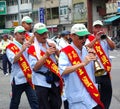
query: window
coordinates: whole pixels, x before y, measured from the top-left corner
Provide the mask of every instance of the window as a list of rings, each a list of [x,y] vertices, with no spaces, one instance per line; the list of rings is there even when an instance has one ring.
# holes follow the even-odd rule
[[[21,0],[21,4],[28,3],[28,0]]]
[[[64,15],[68,14],[68,6],[61,6],[60,9],[60,15]]]
[[[58,7],[54,8],[48,8],[47,11],[46,16],[47,14],[47,19],[54,19],[59,18],[59,14]]]
[[[38,16],[38,11],[34,11],[32,14],[33,19],[34,21],[33,22],[39,21]]]
[[[75,20],[81,20],[85,19],[86,15],[86,9],[84,3],[77,3],[79,4],[75,4],[73,8],[74,21]]]
[[[11,21],[18,20],[18,16],[15,14],[7,16],[6,17],[7,22],[8,21],[13,20]]]
[[[17,0],[8,0],[7,3],[8,6],[17,5],[17,3],[18,5]]]

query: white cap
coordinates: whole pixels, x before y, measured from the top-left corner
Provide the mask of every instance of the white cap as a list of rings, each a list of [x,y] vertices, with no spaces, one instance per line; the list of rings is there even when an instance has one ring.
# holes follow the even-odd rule
[[[90,33],[87,29],[84,24],[74,24],[71,29],[71,34],[75,33],[76,35],[81,36],[89,35]]]
[[[24,16],[22,19],[22,22],[31,23],[34,21],[28,16]]]
[[[25,28],[21,26],[17,26],[14,30],[14,34],[18,32],[18,33],[25,32]]]
[[[93,26],[94,26],[98,25],[103,26],[103,25],[102,21],[98,20],[97,20],[93,22]]]
[[[37,32],[39,34],[43,34],[44,32],[48,32],[48,30],[45,24],[41,23],[36,23],[34,26],[33,30],[35,31],[33,32]]]

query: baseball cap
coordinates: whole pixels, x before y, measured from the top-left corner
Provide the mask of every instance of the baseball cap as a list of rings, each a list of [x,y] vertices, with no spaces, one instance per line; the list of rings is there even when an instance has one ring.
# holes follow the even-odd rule
[[[94,26],[98,25],[103,26],[103,25],[102,21],[98,20],[97,20],[93,22],[93,26]]]
[[[22,22],[31,23],[34,21],[28,16],[24,16],[22,19]]]
[[[91,34],[90,33],[87,29],[84,24],[74,24],[71,29],[71,34],[73,34],[73,33],[79,36],[83,36]]]
[[[36,23],[34,26],[33,30],[35,30],[33,31],[39,33],[37,34],[42,34],[46,32],[48,32],[48,30],[45,24],[41,23]]]
[[[60,35],[63,36],[69,35],[70,33],[70,31],[65,30],[63,31],[62,31]]]
[[[18,32],[18,33],[25,32],[25,28],[21,26],[17,26],[14,30],[14,34]]]

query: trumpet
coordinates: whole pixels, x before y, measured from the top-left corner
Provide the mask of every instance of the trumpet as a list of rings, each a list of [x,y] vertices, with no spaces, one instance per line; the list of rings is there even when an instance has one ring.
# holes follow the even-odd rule
[[[95,71],[94,74],[96,77],[101,76],[106,72],[105,69],[102,68],[98,60],[96,60],[98,59],[94,60],[94,67]],[[88,49],[90,49],[90,48],[86,46],[87,51],[89,52]]]

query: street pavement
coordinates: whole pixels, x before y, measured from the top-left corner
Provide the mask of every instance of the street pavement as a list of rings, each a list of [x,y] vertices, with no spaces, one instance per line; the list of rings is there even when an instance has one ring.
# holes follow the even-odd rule
[[[120,109],[120,50],[115,50],[111,52],[110,53],[112,60],[112,68],[111,75],[113,90],[112,102],[111,103],[110,109]],[[9,76],[4,76],[2,72],[2,70],[0,70],[0,109],[9,109],[10,97],[10,95],[9,95],[11,91],[10,80],[10,76],[8,75]],[[30,107],[26,97],[25,93],[23,93],[19,107],[19,109],[30,109]],[[61,109],[65,109],[63,107],[63,105]]]

